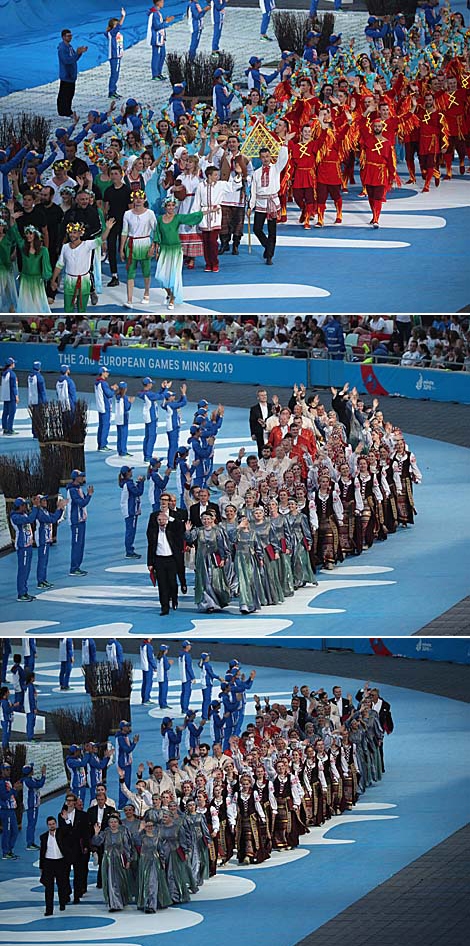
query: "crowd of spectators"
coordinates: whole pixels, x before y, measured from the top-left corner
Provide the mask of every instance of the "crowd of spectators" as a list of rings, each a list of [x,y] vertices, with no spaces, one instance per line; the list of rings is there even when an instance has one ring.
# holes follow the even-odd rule
[[[404,367],[437,368],[468,371],[470,367],[470,327],[467,315],[438,314],[425,326],[420,316],[401,314],[387,318],[381,315],[315,314],[298,315],[266,314],[191,314],[164,316],[157,314],[147,314],[129,319],[114,314],[107,318],[95,319],[82,315],[56,318],[52,316],[23,318],[16,322],[0,321],[0,340],[56,344],[61,352],[68,347],[97,344],[105,351],[108,346],[213,351],[262,355],[322,358],[332,357],[353,361],[400,365]]]

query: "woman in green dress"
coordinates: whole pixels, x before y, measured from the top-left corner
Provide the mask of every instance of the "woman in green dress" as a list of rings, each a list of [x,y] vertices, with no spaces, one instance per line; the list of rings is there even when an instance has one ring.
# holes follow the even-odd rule
[[[147,913],[154,913],[159,909],[164,909],[172,905],[172,899],[170,895],[160,854],[159,830],[153,822],[149,820],[141,823],[140,855],[138,867],[138,886],[137,905],[138,909]]]
[[[168,889],[173,904],[186,903],[190,901],[190,893],[197,893],[198,888],[188,861],[189,849],[183,826],[183,821],[175,818],[169,812],[163,814],[163,820],[159,830],[159,842],[161,855],[164,866]]]
[[[261,547],[263,556],[263,566],[261,570],[261,578],[267,605],[274,605],[284,602],[284,597],[280,577],[280,568],[279,564],[280,550],[276,533],[272,527],[270,521],[266,519],[263,507],[257,506],[254,511],[254,518],[252,524],[252,529]]]
[[[52,277],[52,271],[48,249],[43,246],[41,233],[33,226],[27,225],[24,232],[24,241],[21,248],[22,266],[20,277],[18,303],[17,312],[22,313],[35,313],[50,314],[50,310],[45,289],[46,282]]]
[[[279,570],[281,583],[283,591],[285,597],[289,597],[294,595],[294,583],[291,564],[292,544],[288,526],[287,517],[279,513],[278,503],[276,499],[271,499],[269,503],[269,514],[271,527],[274,531],[277,543],[280,547]]]
[[[261,571],[264,567],[263,550],[258,538],[252,530],[248,518],[244,516],[240,522],[236,534],[234,563],[239,589],[239,606],[241,614],[253,613],[266,603],[266,598],[261,577]]]
[[[215,516],[210,509],[201,515],[202,528],[191,528],[191,524],[186,522],[186,542],[191,545],[196,544],[195,567],[195,602],[200,612],[212,613],[220,610],[228,605],[230,598],[230,593],[224,570],[226,549],[226,544],[222,529],[216,525]]]
[[[289,498],[289,514],[285,517],[292,543],[292,569],[295,589],[299,589],[309,583],[314,585],[318,584],[310,564],[309,553],[313,541],[311,529],[306,515],[301,513],[295,500]]]
[[[120,824],[119,815],[114,813],[109,816],[107,827],[102,831],[99,824],[94,825],[95,835],[91,842],[92,847],[104,847],[102,866],[103,893],[109,912],[121,911],[130,902],[129,879],[128,874],[133,853],[131,838],[126,828]]]
[[[156,271],[157,283],[165,289],[167,296],[168,308],[173,310],[175,302],[179,304],[184,302],[182,276],[183,252],[178,228],[182,225],[196,225],[202,221],[203,212],[184,214],[176,214],[177,202],[174,196],[168,196],[164,203],[164,214],[157,217],[157,223],[154,239],[159,248],[159,252]]]
[[[20,234],[15,224],[10,227],[9,216],[9,212],[6,206],[0,210],[0,313],[13,312],[17,311],[18,297],[15,278],[15,269],[12,254],[15,246],[21,246],[22,242]]]

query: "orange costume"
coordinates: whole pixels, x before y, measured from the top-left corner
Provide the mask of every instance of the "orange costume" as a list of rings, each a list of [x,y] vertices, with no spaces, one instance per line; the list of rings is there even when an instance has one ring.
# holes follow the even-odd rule
[[[290,149],[291,164],[293,175],[293,197],[302,212],[298,223],[304,223],[304,229],[310,229],[310,219],[315,213],[315,168],[317,147],[314,141],[310,140],[306,142],[291,142]]]
[[[371,222],[374,226],[378,226],[382,205],[395,177],[395,167],[392,142],[382,134],[376,135],[369,129],[367,121],[362,121],[359,126],[359,130],[361,146],[361,156],[362,180],[366,190],[372,212],[372,218]]]
[[[317,159],[316,179],[317,183],[317,205],[318,219],[317,226],[323,226],[327,199],[328,195],[334,200],[337,215],[335,223],[342,223],[342,205],[341,188],[342,184],[341,163],[345,154],[351,149],[352,138],[349,124],[344,124],[341,128],[331,127],[324,129],[318,124],[316,129],[318,136],[315,140]]]
[[[428,193],[431,182],[434,176],[436,188],[440,184],[440,173],[439,164],[441,152],[446,152],[449,146],[447,123],[444,114],[436,109],[430,110],[423,104],[419,107],[417,116],[419,120],[419,149],[420,163],[425,175],[425,184],[423,191]]]
[[[436,107],[444,112],[447,125],[449,147],[445,154],[446,178],[451,179],[452,175],[451,170],[454,151],[457,151],[459,159],[461,176],[465,173],[466,140],[470,127],[470,117],[469,113],[470,103],[470,92],[463,88],[458,88],[453,91],[449,91],[436,97]]]

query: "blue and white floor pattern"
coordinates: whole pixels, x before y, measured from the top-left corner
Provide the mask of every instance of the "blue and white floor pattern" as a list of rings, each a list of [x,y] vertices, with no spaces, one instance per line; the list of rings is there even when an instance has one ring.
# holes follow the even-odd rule
[[[470,726],[467,704],[398,687],[387,687],[383,694],[391,703],[396,726],[385,746],[386,773],[382,781],[369,788],[354,810],[310,831],[297,850],[275,854],[261,865],[250,867],[238,865],[235,859],[205,885],[189,904],[150,916],[139,913],[132,905],[120,914],[107,914],[91,870],[89,892],[81,903],[47,919],[43,918],[44,901],[36,854],[25,850],[23,837],[15,848],[21,859],[0,870],[0,945],[54,946],[64,943],[91,946],[157,946],[163,934],[169,944],[192,946],[220,942],[221,930],[232,929],[235,917],[237,939],[250,944],[270,941],[279,946],[292,946],[461,827],[467,818],[468,757]],[[256,692],[286,703],[294,684],[330,690],[335,683],[341,683],[344,691],[355,693],[362,681],[315,674],[313,652],[311,671],[305,673],[257,667]],[[141,734],[135,760],[161,761],[158,708],[138,705],[140,677],[136,669],[132,711],[133,731]],[[65,696],[58,691],[58,664],[50,650],[40,649],[37,670],[40,710],[62,705]],[[66,695],[67,704],[76,707],[84,703],[83,684],[79,668],[72,673],[72,692]],[[60,799],[45,800],[40,811],[39,834],[48,815],[58,813]],[[114,767],[109,767],[108,794],[117,799],[117,775]],[[170,685],[170,702],[177,706],[180,686],[176,681]],[[253,720],[253,701],[250,694],[247,706],[247,721]],[[201,695],[196,686],[191,705],[198,709]],[[445,746],[445,756],[436,750],[436,738]],[[215,670],[222,675],[226,665],[215,663]]]
[[[409,636],[462,599],[468,592],[465,550],[470,536],[470,484],[468,478],[468,449],[412,435],[408,440],[423,474],[423,484],[414,490],[418,515],[414,526],[400,531],[355,559],[349,559],[330,573],[319,572],[317,586],[306,586],[281,605],[241,618],[235,599],[220,615],[199,614],[193,602],[193,572],[189,572],[189,595],[180,597],[179,609],[164,619],[159,617],[157,595],[147,578],[145,529],[150,507],[144,494],[143,513],[138,526],[136,547],[143,559],[137,564],[126,562],[117,473],[123,461],[117,454],[96,453],[97,413],[91,408],[86,446],[87,481],[96,487],[89,509],[84,567],[89,575],[80,579],[69,577],[69,527],[66,521],[59,527],[58,542],[51,550],[48,578],[55,587],[37,594],[37,600],[27,604],[16,601],[16,557],[13,553],[0,560],[0,594],[4,603],[0,620],[0,636],[28,633],[86,636],[123,636],[162,632],[169,638],[233,636],[243,638],[289,636]],[[215,467],[236,456],[241,445],[251,452],[246,410],[227,407],[223,427],[216,443]],[[143,430],[140,400],[132,408],[129,442],[130,463],[137,474],[146,472],[141,449]],[[2,441],[3,452],[32,452],[30,422],[25,409],[20,409],[15,423],[20,436]],[[155,455],[166,455],[166,434],[160,423]],[[185,441],[193,406],[189,404],[184,414],[181,442]],[[36,594],[34,557],[29,593]],[[109,445],[115,449],[116,437],[113,424]]]

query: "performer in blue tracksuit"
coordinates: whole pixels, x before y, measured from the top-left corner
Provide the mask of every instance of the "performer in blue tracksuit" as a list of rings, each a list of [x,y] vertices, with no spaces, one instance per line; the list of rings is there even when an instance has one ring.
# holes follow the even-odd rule
[[[177,490],[179,498],[179,508],[186,508],[185,497],[185,491],[190,489],[191,483],[192,470],[188,463],[189,449],[186,447],[180,447],[177,452],[176,457],[176,474]]]
[[[243,679],[238,668],[234,668],[232,676],[232,692],[241,694],[241,699],[239,702],[238,714],[234,720],[234,725],[233,734],[240,736],[243,730],[244,721],[246,706],[246,691],[252,687],[256,672],[252,670],[247,680]]]
[[[159,472],[162,461],[160,457],[154,457],[149,462],[149,466],[147,472],[147,480],[149,481],[148,498],[153,512],[160,511],[160,498],[167,485],[171,469],[167,468],[166,474],[162,477]]]
[[[86,692],[89,692],[87,680],[86,669],[87,667],[91,667],[97,664],[97,652],[95,640],[91,638],[82,639],[81,652],[81,662],[82,670],[84,673],[85,686]]]
[[[65,761],[65,765],[68,770],[71,791],[84,801],[86,796],[87,784],[87,770],[88,756],[77,744],[72,744],[69,749],[69,753]]]
[[[12,651],[11,642],[9,638],[3,638],[3,647],[1,679],[0,683],[5,685],[9,659]]]
[[[37,514],[37,521],[39,525],[37,533],[37,550],[38,554],[37,563],[37,587],[41,589],[46,589],[54,586],[47,580],[47,573],[50,548],[52,544],[53,536],[53,532],[52,528],[55,523],[59,523],[64,518],[64,511],[68,501],[59,496],[57,502],[57,510],[53,513],[49,512],[47,507],[48,495],[41,494],[39,497],[40,502]]]
[[[212,0],[212,10],[211,12],[213,24],[212,53],[219,52],[219,48],[225,15],[225,9],[229,0]]]
[[[110,386],[108,383],[109,369],[103,365],[99,365],[100,372],[94,383],[96,404],[98,415],[98,430],[97,437],[98,451],[109,451],[112,449],[107,446],[110,426],[111,410],[111,403],[114,397],[114,393],[117,389],[117,385]]]
[[[275,0],[259,0],[259,5],[262,15],[260,30],[260,38],[268,41],[272,41],[272,38],[267,36],[267,32],[270,22],[272,13],[275,8]]]
[[[127,396],[127,382],[122,381],[118,384],[115,396],[115,403],[114,408],[117,433],[117,452],[120,457],[132,456],[127,450],[129,423],[129,413],[135,398]]]
[[[154,448],[157,437],[157,404],[166,398],[168,385],[167,382],[163,382],[158,393],[152,391],[153,381],[149,376],[143,379],[142,390],[137,395],[143,402],[143,415],[145,430],[143,445],[143,449],[144,461],[148,463],[151,461]]]
[[[195,425],[191,425],[190,430],[191,435],[188,441],[190,448],[191,461],[194,468],[194,480],[193,485],[201,487],[205,486],[210,469],[214,451],[214,447],[213,442],[207,442],[202,436],[201,429]]]
[[[129,789],[131,787],[133,752],[139,741],[139,736],[137,733],[132,740],[130,734],[132,730],[131,724],[124,720],[120,722],[119,729],[116,735],[117,766],[124,771],[124,782]],[[118,806],[121,810],[126,803],[127,799],[120,786]]]
[[[192,646],[188,640],[184,640],[178,658],[180,673],[180,677],[182,685],[181,689],[180,704],[182,711],[185,715],[188,709],[190,700],[192,683],[195,679],[195,674],[193,669],[190,651]]]
[[[76,385],[70,375],[70,369],[68,365],[62,365],[60,369],[60,377],[56,384],[57,397],[63,411],[73,414],[75,411],[77,400],[77,396]]]
[[[223,682],[221,678],[214,671],[210,662],[210,654],[204,651],[200,657],[199,664],[201,675],[200,679],[202,691],[202,707],[201,714],[203,719],[207,720],[209,717],[209,709],[211,702],[213,681],[216,680]]]
[[[140,646],[140,660],[142,675],[141,698],[142,705],[151,701],[151,694],[153,683],[153,677],[154,671],[158,671],[158,665],[155,656],[152,644],[152,638],[146,638]]]
[[[240,704],[235,695],[232,691],[229,682],[226,682],[221,685],[221,691],[220,696],[224,710],[224,716],[225,720],[223,750],[230,749],[230,738],[233,734],[236,718]]]
[[[17,710],[23,711],[24,691],[26,684],[26,674],[21,662],[21,654],[13,654],[13,663],[9,673],[14,687],[14,705]]]
[[[106,661],[111,664],[112,669],[120,672],[122,670],[124,659],[124,654],[122,646],[119,640],[112,638],[108,640],[106,647]]]
[[[191,40],[188,54],[189,60],[194,60],[196,56],[197,51],[201,37],[203,28],[203,21],[206,13],[210,8],[210,4],[203,7],[195,0],[191,0],[188,7],[188,19],[191,31]]]
[[[406,55],[409,50],[409,32],[406,26],[406,17],[402,14],[398,14],[394,28],[395,44],[401,49],[402,55]]]
[[[45,380],[41,372],[41,362],[36,360],[33,364],[33,370],[28,376],[28,407],[31,409],[38,405],[48,403]],[[32,410],[32,432],[34,439],[36,437],[34,426],[34,410]]]
[[[126,558],[140,559],[142,555],[135,551],[134,545],[138,520],[138,518],[141,514],[141,499],[144,490],[145,480],[144,476],[139,476],[135,482],[133,479],[133,468],[128,466],[122,466],[119,473],[118,483],[121,490],[121,499],[120,503],[121,511],[125,521],[125,542]]]
[[[162,14],[162,10],[164,5],[164,0],[155,0],[148,14],[147,43],[152,49],[151,67],[153,80],[164,80],[163,71],[166,55],[166,32],[165,27],[176,19],[172,16],[164,18]]]
[[[162,744],[162,752],[164,760],[168,763],[172,759],[179,759],[179,749],[181,742],[183,730],[183,727],[176,727],[176,731],[173,730],[173,720],[169,717],[164,717],[161,724]]]
[[[167,417],[166,422],[168,445],[168,451],[167,464],[169,469],[174,469],[175,465],[175,458],[179,443],[179,436],[181,424],[181,416],[180,411],[187,403],[187,399],[186,394],[187,388],[186,384],[182,384],[180,388],[181,395],[178,399],[176,394],[170,391],[167,392],[167,396],[162,403],[162,407],[166,412]]]
[[[6,361],[4,368],[2,372],[0,394],[0,400],[3,401],[2,424],[3,434],[8,436],[16,434],[13,427],[17,406],[19,402],[17,378],[14,370],[15,364],[15,360],[10,356]]]
[[[37,650],[36,638],[32,637],[23,639],[23,664],[25,671],[34,672],[35,668],[35,662]]]
[[[121,62],[124,52],[124,43],[121,28],[124,22],[126,15],[125,9],[121,7],[121,18],[110,18],[105,34],[108,41],[108,59],[110,66],[110,73],[108,93],[108,97],[115,98],[120,98],[117,91],[117,86],[120,72]]]
[[[23,784],[23,799],[24,809],[27,813],[26,842],[26,846],[27,850],[38,850],[39,846],[35,842],[35,831],[37,823],[40,803],[41,799],[40,790],[44,785],[46,780],[46,765],[41,765],[41,777],[34,777],[34,765],[31,763],[22,767],[22,776],[20,780]]]
[[[266,88],[279,74],[279,70],[275,69],[273,73],[268,75],[260,73],[260,68],[262,61],[259,57],[253,56],[249,60],[249,68],[244,72],[247,77],[248,91],[255,89],[260,92]]]
[[[107,749],[102,759],[99,758],[98,751],[98,745],[91,741],[84,746],[87,756],[87,770],[88,782],[90,790],[90,802],[96,798],[96,788],[103,783],[103,773],[106,769],[109,763],[113,753],[113,749]]]
[[[218,68],[214,71],[213,92],[213,107],[215,108],[218,118],[221,123],[226,123],[230,121],[231,112],[230,109],[230,104],[234,97],[235,92],[229,92],[224,83],[224,76],[227,74],[225,69]]]
[[[38,497],[33,498],[31,510],[28,514],[26,499],[19,497],[14,500],[13,509],[10,515],[10,519],[15,535],[14,542],[17,555],[17,596],[19,601],[30,602],[36,598],[28,593],[28,582],[32,561],[33,535],[31,525],[37,520],[39,501]]]
[[[2,737],[2,750],[4,751],[9,748],[9,744],[14,713],[14,707],[9,698],[10,696],[10,691],[7,685],[0,688],[0,717]]]
[[[0,148],[0,191],[2,192],[4,201],[9,200],[12,196],[12,191],[9,178],[10,171],[19,166],[28,153],[29,147],[22,147],[11,159],[8,152]]]
[[[24,711],[26,715],[26,739],[29,741],[33,740],[37,713],[37,692],[34,685],[35,678],[35,674],[31,673],[26,678],[27,681],[24,692]]]
[[[4,762],[0,764],[0,823],[2,827],[2,848],[3,860],[16,860],[17,856],[14,853],[14,848],[18,835],[18,825],[16,815],[17,801],[16,796],[16,792],[11,781],[11,768],[8,763]]]
[[[172,93],[169,100],[168,107],[168,112],[171,120],[176,124],[177,124],[180,117],[186,113],[186,106],[183,100],[186,87],[186,82],[178,83],[172,86]]]
[[[376,49],[381,50],[385,47],[383,41],[390,31],[390,26],[388,22],[381,22],[376,16],[370,16],[367,21],[367,25],[364,32],[367,39]]]
[[[218,714],[222,704],[218,699],[211,702],[209,710],[209,716],[212,726],[213,744],[218,743],[222,745],[223,737],[223,733],[226,721],[224,715]]]
[[[69,494],[70,504],[71,546],[71,553],[70,576],[81,577],[87,575],[87,571],[81,569],[84,554],[86,530],[87,507],[94,492],[93,485],[88,485],[86,495],[83,488],[87,477],[83,471],[73,470],[71,474],[71,481],[66,488]]]
[[[189,734],[189,754],[193,755],[195,750],[199,747],[200,737],[203,731],[206,720],[203,718],[199,726],[195,724],[196,714],[193,710],[188,710],[185,716],[184,725],[187,729]]]
[[[157,666],[157,678],[159,693],[159,706],[161,709],[170,708],[168,704],[168,695],[169,675],[170,669],[174,661],[168,658],[168,646],[164,644],[161,644],[156,658]]]
[[[302,58],[311,64],[318,62],[318,56],[317,47],[322,33],[314,31],[309,31],[306,36],[306,44],[304,48]]]
[[[70,690],[69,682],[74,662],[74,646],[73,639],[64,637],[60,640],[59,647],[59,659],[60,663],[59,684],[61,690]]]

